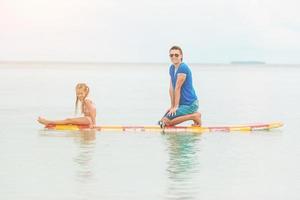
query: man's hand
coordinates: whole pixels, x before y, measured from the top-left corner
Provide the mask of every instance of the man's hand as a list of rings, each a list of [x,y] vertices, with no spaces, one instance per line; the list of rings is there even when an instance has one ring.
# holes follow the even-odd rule
[[[176,115],[176,110],[177,112],[178,107],[174,107],[170,109],[168,113],[169,117],[170,116]]]
[[[168,114],[172,108],[173,107],[171,107],[167,109],[165,113],[167,113]]]

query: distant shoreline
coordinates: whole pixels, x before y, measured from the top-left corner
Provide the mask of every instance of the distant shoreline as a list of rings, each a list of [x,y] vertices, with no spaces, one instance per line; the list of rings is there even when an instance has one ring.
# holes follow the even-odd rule
[[[33,65],[38,64],[36,65],[45,64],[50,64],[69,65],[104,65],[108,64],[113,65],[117,64],[132,65],[140,64],[153,65],[168,65],[172,63],[168,62],[80,62],[62,61],[0,61],[0,64],[31,64]],[[185,61],[190,65],[194,65],[192,64],[201,65],[226,65],[229,63],[197,63],[189,62]]]
[[[268,64],[266,62],[260,61],[233,61],[229,64],[248,64],[246,65],[251,64]]]
[[[0,61],[0,66],[7,65],[74,65],[86,65],[93,66],[114,65],[142,65],[170,65],[169,61],[164,63],[162,62],[112,62],[74,62],[48,61]],[[272,65],[300,65],[300,63],[294,63],[290,64],[284,63],[268,63],[257,61],[233,61],[230,63],[200,63],[186,62],[190,65],[209,65],[213,66],[236,65],[267,65],[265,66]]]

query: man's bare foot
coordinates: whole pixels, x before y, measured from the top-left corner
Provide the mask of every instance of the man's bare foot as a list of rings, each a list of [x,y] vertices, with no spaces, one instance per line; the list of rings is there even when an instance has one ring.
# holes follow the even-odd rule
[[[193,123],[192,126],[201,126],[201,114],[197,112],[198,113],[194,113],[193,116],[194,125]]]
[[[42,124],[47,125],[50,123],[49,121],[43,118],[39,117],[37,121]]]
[[[163,123],[165,128],[165,126],[170,126],[170,120],[166,117],[165,117],[161,120]]]

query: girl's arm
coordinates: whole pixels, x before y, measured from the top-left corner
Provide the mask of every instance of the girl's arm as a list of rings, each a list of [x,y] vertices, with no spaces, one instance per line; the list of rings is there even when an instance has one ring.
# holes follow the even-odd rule
[[[86,108],[89,110],[90,116],[92,120],[93,126],[97,125],[96,124],[96,109],[94,105],[90,100],[86,100],[85,103]]]

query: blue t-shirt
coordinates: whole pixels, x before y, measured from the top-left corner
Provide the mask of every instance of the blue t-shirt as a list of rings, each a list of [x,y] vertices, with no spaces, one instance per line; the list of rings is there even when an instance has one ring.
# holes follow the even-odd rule
[[[195,91],[193,87],[192,78],[192,74],[187,64],[183,63],[181,63],[176,72],[175,70],[175,66],[172,64],[169,69],[169,73],[171,78],[173,89],[175,90],[177,79],[177,75],[180,73],[186,74],[186,78],[181,88],[180,99],[179,105],[191,105],[197,98]]]

